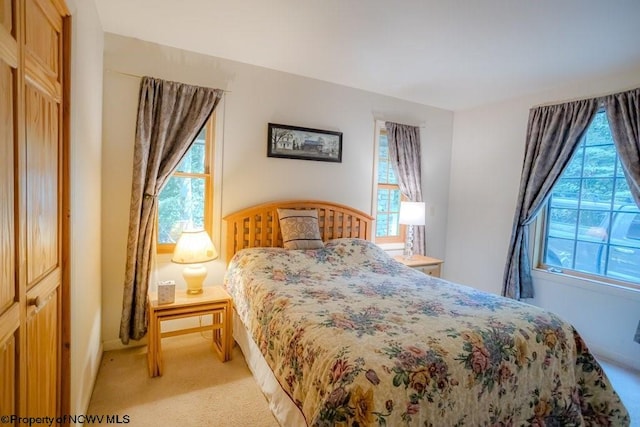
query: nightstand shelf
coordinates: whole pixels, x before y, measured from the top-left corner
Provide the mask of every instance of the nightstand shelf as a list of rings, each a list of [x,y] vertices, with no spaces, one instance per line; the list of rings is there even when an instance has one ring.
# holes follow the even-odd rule
[[[394,256],[395,260],[402,263],[407,266],[413,268],[426,274],[435,277],[440,277],[441,273],[441,266],[444,261],[436,258],[420,255],[415,253],[410,260],[405,259],[403,255]]]
[[[223,362],[229,360],[232,344],[232,301],[230,295],[220,286],[205,287],[203,293],[195,295],[188,295],[185,290],[177,290],[175,296],[175,302],[167,304],[158,304],[156,294],[150,292],[148,301],[149,313],[148,344],[148,363],[149,375],[153,377],[162,375],[163,362],[162,358],[161,339],[165,337],[180,335],[209,330],[213,330],[213,348]],[[203,316],[212,315],[212,324],[177,330],[161,333],[161,321],[192,317]]]

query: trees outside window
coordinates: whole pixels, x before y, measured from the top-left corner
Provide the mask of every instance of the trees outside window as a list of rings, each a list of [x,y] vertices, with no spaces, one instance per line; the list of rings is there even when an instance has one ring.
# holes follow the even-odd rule
[[[212,216],[212,178],[214,127],[214,114],[212,116],[196,138],[193,144],[159,195],[157,248],[160,253],[171,253],[182,231],[186,229],[206,229],[211,236]]]
[[[400,204],[402,197],[397,179],[389,160],[389,152],[387,135],[387,131],[383,126],[379,126],[377,133],[377,158],[376,213],[376,243],[403,243],[405,239],[405,226],[399,224],[399,218]]]

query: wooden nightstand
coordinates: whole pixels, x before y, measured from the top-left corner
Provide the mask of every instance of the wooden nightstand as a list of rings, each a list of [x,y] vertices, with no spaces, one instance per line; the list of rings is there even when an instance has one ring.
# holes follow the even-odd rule
[[[428,275],[435,277],[440,277],[441,273],[441,266],[444,261],[439,259],[421,255],[417,254],[414,254],[411,260],[404,259],[403,255],[394,256],[394,259],[410,267],[418,270]]]
[[[185,290],[176,290],[175,302],[167,304],[158,304],[156,293],[150,293],[148,302],[149,314],[148,341],[148,363],[149,375],[153,377],[162,375],[162,361],[161,339],[165,337],[173,336],[208,330],[213,330],[213,348],[223,362],[229,360],[232,346],[232,301],[230,295],[220,286],[204,287],[204,293],[195,295],[188,295]],[[212,315],[212,324],[161,333],[161,321],[205,315]]]

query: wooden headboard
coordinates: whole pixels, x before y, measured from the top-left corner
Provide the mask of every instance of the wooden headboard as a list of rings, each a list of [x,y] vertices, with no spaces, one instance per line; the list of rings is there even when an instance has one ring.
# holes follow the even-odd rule
[[[247,208],[223,217],[227,225],[226,263],[228,263],[235,253],[241,249],[253,247],[283,247],[279,224],[277,208],[293,209],[317,209],[320,230],[323,241],[338,238],[350,237],[371,240],[372,232],[373,217],[365,213],[347,206],[330,202],[310,200],[287,200],[262,204]]]

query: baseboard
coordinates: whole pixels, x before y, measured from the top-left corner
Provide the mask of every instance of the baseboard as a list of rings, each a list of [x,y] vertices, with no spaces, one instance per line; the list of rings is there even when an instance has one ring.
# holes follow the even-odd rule
[[[91,382],[90,387],[91,393],[88,393],[86,398],[84,402],[82,402],[82,411],[73,411],[74,413],[79,414],[87,415],[88,413],[91,400],[96,383],[99,371],[102,361],[104,353],[104,348],[101,342],[98,349],[98,360],[95,366],[94,371],[91,376]],[[83,423],[76,423],[75,425],[79,427],[83,426]]]
[[[591,345],[590,344],[589,348],[592,353],[597,359],[601,359],[607,362],[620,366],[620,367],[640,373],[640,360],[627,357],[623,355],[607,350],[607,349]]]

